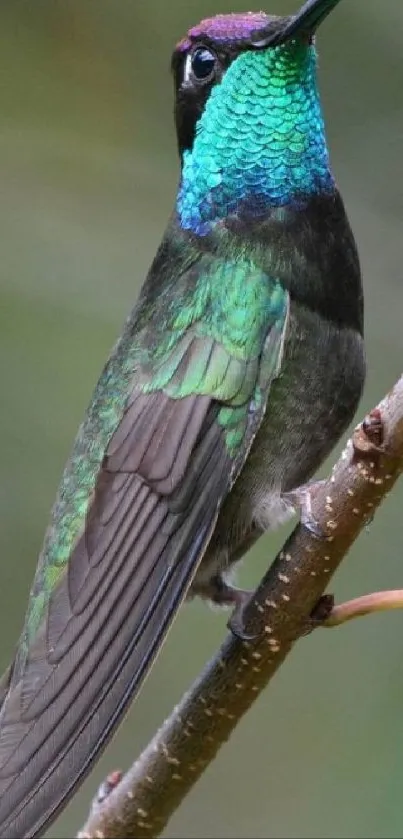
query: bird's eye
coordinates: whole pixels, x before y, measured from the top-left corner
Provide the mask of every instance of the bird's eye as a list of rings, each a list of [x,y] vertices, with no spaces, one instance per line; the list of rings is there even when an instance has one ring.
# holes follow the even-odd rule
[[[201,83],[205,83],[209,81],[213,78],[217,64],[217,57],[209,48],[203,47],[198,47],[187,56],[185,67],[185,81],[194,80]]]

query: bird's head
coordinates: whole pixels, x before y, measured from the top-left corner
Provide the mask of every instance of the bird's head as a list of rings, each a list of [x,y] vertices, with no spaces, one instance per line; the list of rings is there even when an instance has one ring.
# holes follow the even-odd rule
[[[182,169],[177,208],[182,226],[200,234],[208,232],[212,225],[232,214],[250,214],[255,217],[291,201],[301,201],[312,192],[333,189],[334,183],[329,167],[322,115],[316,83],[316,52],[314,38],[317,27],[340,0],[308,0],[295,16],[279,17],[258,13],[221,15],[205,20],[191,29],[174,51],[172,62],[175,85],[175,117]]]

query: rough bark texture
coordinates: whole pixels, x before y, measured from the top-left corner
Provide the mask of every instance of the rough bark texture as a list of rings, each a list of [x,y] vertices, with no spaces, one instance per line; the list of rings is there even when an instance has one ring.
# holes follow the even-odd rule
[[[357,427],[328,479],[312,490],[310,497],[312,515],[322,535],[318,538],[302,524],[297,525],[253,595],[246,609],[245,620],[248,632],[258,635],[255,640],[244,642],[229,635],[188,693],[183,698],[140,757],[101,804],[94,807],[78,837],[111,837],[156,837],[160,835],[171,816],[231,734],[236,725],[276,672],[298,638],[305,633],[310,615],[344,556],[362,529],[368,522],[403,470],[403,376],[391,392]]]

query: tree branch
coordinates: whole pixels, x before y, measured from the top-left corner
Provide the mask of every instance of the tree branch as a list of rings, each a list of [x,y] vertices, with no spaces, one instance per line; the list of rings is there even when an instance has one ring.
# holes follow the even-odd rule
[[[310,501],[313,516],[323,534],[319,539],[301,523],[293,531],[248,603],[245,612],[245,627],[257,640],[247,642],[228,636],[217,653],[135,763],[100,805],[94,807],[85,826],[78,835],[81,839],[137,837],[141,839],[159,836],[172,815],[230,735],[243,715],[257,698],[285,659],[297,639],[306,632],[310,615],[344,556],[362,529],[368,522],[403,470],[403,375],[389,395],[357,427],[328,479],[312,490]],[[349,603],[331,611],[327,624],[340,623],[340,609],[343,621],[361,611]]]

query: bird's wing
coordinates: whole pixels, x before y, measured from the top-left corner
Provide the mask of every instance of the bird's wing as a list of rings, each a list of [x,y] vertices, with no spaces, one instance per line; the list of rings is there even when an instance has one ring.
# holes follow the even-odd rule
[[[79,438],[64,476],[33,589],[25,628],[15,660],[0,689],[3,702],[0,717],[0,836],[40,836],[83,778],[108,740],[149,670],[193,577],[213,531],[220,505],[240,470],[265,409],[270,383],[278,368],[288,308],[287,294],[262,275],[251,279],[258,290],[258,280],[267,284],[266,309],[252,317],[253,341],[238,338],[243,314],[233,311],[234,325],[218,329],[207,310],[208,300],[179,326],[177,315],[163,351],[148,335],[148,351],[138,363],[117,425],[110,436],[92,485],[88,480],[88,463],[96,437],[93,425],[114,409],[113,394],[125,354],[119,345],[96,390],[87,425]],[[247,269],[242,282],[249,283],[251,268]]]

